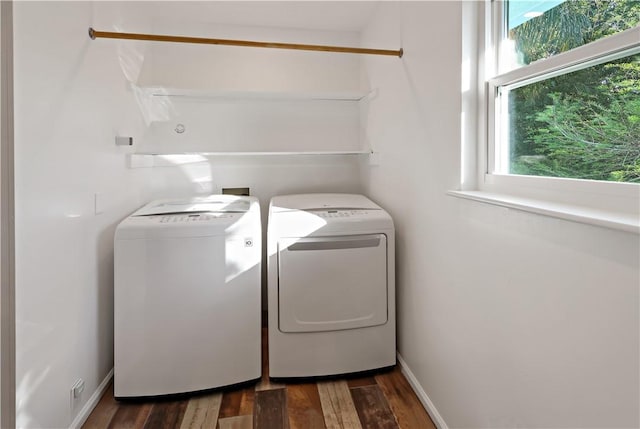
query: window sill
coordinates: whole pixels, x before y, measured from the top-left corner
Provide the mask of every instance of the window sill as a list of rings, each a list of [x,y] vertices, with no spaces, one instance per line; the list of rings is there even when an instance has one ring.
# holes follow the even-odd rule
[[[599,210],[582,207],[576,205],[562,204],[527,198],[522,198],[504,194],[498,194],[479,191],[448,191],[446,195],[509,208],[567,220],[582,223],[618,230],[640,234],[640,220],[637,215]]]

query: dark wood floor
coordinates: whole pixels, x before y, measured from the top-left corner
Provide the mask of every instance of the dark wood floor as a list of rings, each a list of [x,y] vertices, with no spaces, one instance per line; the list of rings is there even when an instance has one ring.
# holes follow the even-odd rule
[[[386,429],[396,428],[407,429],[436,429],[434,425],[398,367],[365,376],[354,376],[329,380],[288,383],[284,384],[271,382],[267,376],[266,341],[263,340],[263,378],[252,386],[203,394],[179,400],[141,403],[121,402],[113,400],[113,386],[109,387],[83,427],[92,429],[129,428],[160,429],[164,428],[191,429],[195,428],[210,429],[371,429],[375,428]]]

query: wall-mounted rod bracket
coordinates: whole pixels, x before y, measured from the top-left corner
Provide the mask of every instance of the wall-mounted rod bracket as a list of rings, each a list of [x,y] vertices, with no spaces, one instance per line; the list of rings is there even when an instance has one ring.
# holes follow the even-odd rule
[[[91,39],[105,38],[135,40],[169,42],[236,46],[301,50],[314,51],[347,53],[396,56],[400,58],[403,56],[403,49],[395,50],[391,50],[360,48],[332,46],[300,44],[271,42],[248,41],[238,40],[177,36],[116,32],[97,31],[90,27],[88,31]]]

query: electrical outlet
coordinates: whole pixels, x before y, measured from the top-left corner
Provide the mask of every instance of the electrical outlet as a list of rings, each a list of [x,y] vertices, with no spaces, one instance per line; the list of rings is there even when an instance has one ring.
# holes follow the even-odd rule
[[[84,390],[85,386],[85,383],[83,379],[78,379],[71,389],[71,395],[73,399],[78,399],[81,395]]]
[[[72,415],[78,412],[81,404],[82,394],[85,388],[85,383],[83,379],[78,379],[72,386],[70,390],[70,411]]]

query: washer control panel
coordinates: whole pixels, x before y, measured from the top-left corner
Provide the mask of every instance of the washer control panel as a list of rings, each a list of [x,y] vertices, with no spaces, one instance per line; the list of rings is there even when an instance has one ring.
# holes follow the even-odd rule
[[[167,214],[148,216],[153,222],[166,224],[169,223],[188,223],[214,221],[220,219],[230,218],[234,214],[226,213],[194,213],[190,214]]]

